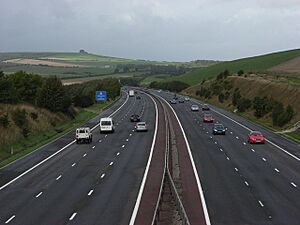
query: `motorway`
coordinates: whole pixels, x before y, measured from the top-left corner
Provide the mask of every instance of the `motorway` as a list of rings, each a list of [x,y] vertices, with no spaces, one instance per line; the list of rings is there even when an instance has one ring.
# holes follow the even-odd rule
[[[84,125],[94,129],[92,144],[75,144],[73,131],[42,147],[30,154],[0,169],[0,224],[32,225],[91,224],[108,225],[145,224],[146,218],[151,220],[153,211],[145,207],[155,208],[157,200],[147,196],[155,196],[159,189],[162,172],[163,157],[166,143],[162,107],[147,94],[139,94],[142,98],[138,100],[122,92],[120,99],[108,109]],[[212,136],[212,124],[206,124],[202,122],[201,102],[196,100],[171,105],[176,115],[172,114],[178,151],[182,191],[183,204],[193,221],[203,220],[204,225],[263,225],[267,224],[282,225],[300,225],[300,150],[299,146],[234,114],[212,106],[210,112],[216,121],[228,128],[225,136]],[[97,124],[100,118],[110,116],[115,120],[116,132],[111,134],[100,134]],[[263,145],[249,145],[245,139],[250,130],[261,130],[269,141]],[[134,129],[134,124],[129,121],[129,116],[134,113],[142,115],[142,120],[148,122],[148,133],[137,133]],[[173,93],[150,91],[153,96],[159,95],[167,101],[173,98]],[[200,106],[200,112],[191,112],[190,106],[195,103]],[[209,217],[204,224],[204,216]],[[175,123],[177,114],[179,122]],[[136,214],[141,216],[135,220]]]
[[[45,146],[31,154],[1,169],[0,212],[0,224],[32,225],[37,224],[41,225],[68,224],[103,224],[107,225],[128,224],[130,219],[149,155],[155,127],[155,114],[154,105],[151,99],[144,94],[140,100],[129,98],[123,93],[121,99],[108,110],[89,122],[87,126],[94,127],[98,122],[100,117],[104,117],[113,114],[116,127],[115,133],[109,134],[100,134],[98,126],[94,131],[92,144],[74,144],[74,131]],[[149,129],[147,133],[137,133],[134,129],[134,124],[128,119],[133,112],[142,115],[142,120],[149,122]],[[27,173],[25,172],[39,162],[46,159],[46,161]],[[20,177],[13,182],[5,185],[8,181],[18,176]],[[71,142],[67,148],[61,149]],[[59,153],[51,157],[55,152]],[[114,112],[121,107],[118,111]]]
[[[173,104],[172,106],[176,112],[180,120],[186,134],[203,188],[211,223],[215,225],[232,224],[246,225],[250,224],[261,225],[265,224],[288,225],[300,225],[300,177],[299,146],[283,138],[245,120],[233,114],[226,112],[215,107],[211,107],[211,113],[217,122],[223,123],[228,129],[225,136],[216,136],[212,135],[212,124],[206,124],[202,122],[201,102],[193,100],[188,102]],[[249,132],[246,128],[254,130],[261,130],[269,140],[265,145],[251,145],[247,143],[246,138]],[[174,94],[163,92],[154,94],[159,94],[168,101],[173,98]],[[200,112],[191,112],[190,106],[195,103],[200,106]]]

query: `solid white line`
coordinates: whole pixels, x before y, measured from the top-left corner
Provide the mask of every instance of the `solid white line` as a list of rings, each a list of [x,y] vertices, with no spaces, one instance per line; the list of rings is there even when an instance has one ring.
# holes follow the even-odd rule
[[[101,176],[101,179],[104,178],[105,174],[104,172]]]
[[[77,214],[77,212],[73,213],[71,217],[68,219],[71,221],[74,219]]]
[[[264,205],[260,200],[258,201],[262,208],[263,206],[264,208]]]
[[[114,162],[110,162],[109,166],[112,166]]]
[[[75,163],[73,163],[72,166],[73,167],[77,164]]]
[[[89,191],[88,196],[91,196],[94,191],[93,189]]]
[[[59,175],[56,179],[57,180],[59,180],[62,176],[63,175]]]
[[[131,216],[130,222],[129,225],[134,225],[135,221],[137,215],[141,200],[145,185],[146,180],[149,170],[150,165],[152,158],[154,148],[156,140],[158,125],[158,109],[157,105],[155,101],[151,96],[146,93],[144,94],[146,94],[150,97],[155,106],[156,117],[155,122],[155,129],[153,137],[152,144],[151,148],[150,153],[146,167],[142,181],[137,198],[133,212]]]
[[[179,124],[185,140],[190,158],[194,173],[195,178],[197,182],[199,194],[200,194],[201,201],[203,208],[203,212],[205,217],[206,225],[211,225],[211,224],[207,207],[204,194],[201,183],[193,157],[188,140],[187,139],[185,132],[179,119],[175,111],[171,106],[166,100],[162,98],[169,106],[173,112]]]
[[[291,182],[291,186],[292,184],[296,189],[297,187],[297,185],[293,182]]]
[[[277,168],[273,169],[278,173],[280,172]]]
[[[13,220],[16,216],[14,215],[10,217],[5,223],[6,224],[7,224]]]
[[[0,187],[0,191],[8,186],[14,182],[30,172],[39,166],[55,156],[70,146],[76,142],[76,140],[74,140],[62,148],[45,159],[38,163],[21,174],[15,178],[4,185]],[[124,103],[113,113],[108,117],[110,117],[116,113],[127,103],[128,99],[129,98],[127,93],[125,92],[127,96],[127,97]],[[99,123],[91,129],[92,130],[99,126]],[[55,140],[57,140],[62,137],[59,137],[59,138]],[[45,147],[47,145],[46,143]]]
[[[43,192],[41,192],[35,196],[37,198],[41,196]]]

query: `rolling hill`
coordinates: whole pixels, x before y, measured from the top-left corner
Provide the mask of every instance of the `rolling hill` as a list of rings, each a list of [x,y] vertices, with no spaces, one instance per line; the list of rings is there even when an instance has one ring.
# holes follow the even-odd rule
[[[285,65],[285,70],[283,70],[279,67],[281,70],[277,69],[276,71],[277,66],[295,59],[296,58],[300,57],[300,49],[295,49],[297,50],[292,50],[274,53],[269,54],[265,55],[246,58],[230,61],[220,63],[204,68],[198,68],[191,71],[185,74],[178,76],[169,78],[169,80],[177,80],[193,85],[199,83],[203,80],[205,80],[216,77],[219,73],[227,69],[232,73],[236,73],[240,70],[243,70],[245,72],[260,72],[281,73],[288,73],[289,71]],[[296,74],[300,74],[300,69],[296,70],[298,63],[292,62],[288,65],[294,65],[292,71]]]

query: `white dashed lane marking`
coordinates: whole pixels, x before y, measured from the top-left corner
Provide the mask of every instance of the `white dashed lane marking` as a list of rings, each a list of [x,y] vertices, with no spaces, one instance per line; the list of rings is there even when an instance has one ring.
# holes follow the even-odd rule
[[[10,217],[5,223],[6,224],[10,223],[16,216],[14,215]]]
[[[280,172],[277,168],[273,169],[278,173]]]
[[[91,196],[94,191],[93,189],[89,191],[88,196]]]
[[[264,203],[263,205],[262,201],[258,200],[260,201],[258,201],[261,207],[264,207]]]
[[[116,155],[118,155],[116,156],[120,155],[120,153],[119,151]]]
[[[85,157],[86,157],[87,154],[86,153],[82,156]]]
[[[235,168],[235,171],[238,172],[238,168]]]
[[[249,183],[246,181],[243,182],[247,185],[245,186],[249,186]]]
[[[113,162],[110,162],[109,166],[112,166],[113,164]]]
[[[264,158],[261,159],[266,162],[267,160]]]
[[[71,217],[68,219],[71,221],[74,219],[77,214],[77,212],[73,213]]]
[[[94,149],[96,146],[91,147]]]
[[[255,150],[253,149],[250,150],[253,152],[255,152]]]
[[[126,145],[122,145],[122,148],[126,147],[124,146]]]
[[[104,173],[101,175],[101,179],[105,177],[105,173]]]
[[[41,196],[43,192],[41,192],[35,196],[37,198]]]
[[[291,182],[291,185],[295,187],[296,189],[297,187],[297,185],[293,182]]]
[[[73,163],[72,166],[73,167],[77,164],[75,163]]]
[[[63,175],[59,175],[56,179],[57,180],[59,180],[62,176]]]

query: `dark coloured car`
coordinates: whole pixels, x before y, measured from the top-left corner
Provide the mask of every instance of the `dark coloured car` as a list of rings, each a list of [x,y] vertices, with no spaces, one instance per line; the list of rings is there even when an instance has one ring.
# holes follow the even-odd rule
[[[214,124],[213,128],[212,129],[213,134],[216,135],[218,134],[225,135],[226,131],[226,128],[221,124]]]
[[[140,116],[136,114],[132,114],[134,115],[131,115],[130,120],[132,122],[140,122]]]
[[[208,105],[207,104],[203,104],[202,109],[202,111],[209,111],[210,109]]]
[[[177,101],[180,103],[184,103],[184,99],[182,98]]]
[[[136,96],[136,100],[137,98],[138,100],[142,98],[140,96]]]

